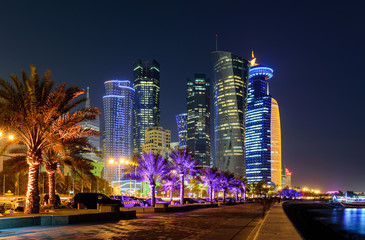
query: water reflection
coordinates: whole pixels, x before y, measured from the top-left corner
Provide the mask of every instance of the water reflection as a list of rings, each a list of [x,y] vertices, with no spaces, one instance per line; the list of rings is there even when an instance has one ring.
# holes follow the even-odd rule
[[[331,215],[328,220],[330,221],[330,223],[338,226],[343,230],[355,233],[362,235],[365,235],[365,209],[363,208],[346,208],[344,209],[333,209]]]

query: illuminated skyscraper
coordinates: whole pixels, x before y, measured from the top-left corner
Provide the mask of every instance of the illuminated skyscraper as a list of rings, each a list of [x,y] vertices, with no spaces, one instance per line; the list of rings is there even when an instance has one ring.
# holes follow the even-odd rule
[[[193,80],[187,79],[187,84],[187,144],[189,147],[198,163],[198,166],[206,167],[211,165],[210,150],[211,152],[210,131],[210,80],[206,78],[206,74],[195,74]]]
[[[104,161],[105,163],[104,178],[112,182],[115,181],[119,181],[123,177],[121,173],[121,166],[116,164],[111,164],[111,162],[119,162],[120,159],[127,160],[131,160],[132,140],[132,106],[134,93],[134,89],[130,85],[130,81],[126,80],[110,80],[105,82],[106,95],[103,98],[105,122],[105,138]],[[114,161],[109,162],[112,158]]]
[[[249,62],[245,59],[230,52],[216,51],[212,53],[215,77],[214,86],[214,139],[215,151],[214,164],[220,170],[228,170],[232,172],[237,176],[245,176],[244,141],[244,129],[245,131],[244,119],[245,105],[247,92],[248,78]]]
[[[273,183],[278,186],[282,186],[281,171],[281,134],[279,110],[276,100],[272,98],[269,92],[269,85],[268,81],[273,75],[273,69],[255,63],[256,59],[254,57],[251,63],[251,67],[249,73],[249,81],[246,117],[246,149],[245,153],[246,159],[246,175],[249,183],[263,181],[269,183]]]
[[[176,114],[176,120],[178,133],[179,143],[179,147],[183,148],[187,146],[187,113]]]
[[[133,76],[134,74],[133,88],[135,89],[135,93],[133,109],[133,149],[135,153],[142,154],[142,146],[145,140],[145,131],[147,127],[159,126],[160,122],[160,79],[159,81],[160,73],[160,66],[158,62],[154,60],[149,65],[149,62],[143,62],[139,59],[134,63]]]

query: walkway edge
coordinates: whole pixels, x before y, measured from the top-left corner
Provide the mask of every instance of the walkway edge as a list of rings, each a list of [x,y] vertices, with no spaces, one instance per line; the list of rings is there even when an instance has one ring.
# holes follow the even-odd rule
[[[36,226],[50,226],[63,225],[83,223],[98,222],[114,221],[118,221],[122,219],[127,219],[136,218],[136,211],[124,211],[120,212],[111,212],[89,213],[84,214],[64,215],[38,216],[14,217],[0,218],[0,229],[6,229],[23,227]]]

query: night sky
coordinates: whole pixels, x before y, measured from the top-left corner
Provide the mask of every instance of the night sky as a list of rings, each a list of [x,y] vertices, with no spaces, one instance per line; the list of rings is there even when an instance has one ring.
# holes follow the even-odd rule
[[[77,85],[83,88],[90,87],[91,103],[103,110],[102,97],[105,93],[104,81],[112,79],[132,79],[133,62],[138,58],[145,60],[157,59],[161,66],[161,125],[172,131],[172,140],[177,141],[175,114],[185,112],[186,79],[195,73],[205,73],[213,79],[211,52],[215,50],[215,35],[218,34],[218,50],[229,51],[251,60],[251,51],[254,50],[258,63],[274,68],[274,76],[270,81],[270,93],[278,102],[281,114],[282,134],[282,163],[293,172],[292,182],[295,186],[319,188],[323,191],[332,190],[344,190],[365,191],[365,107],[364,92],[365,88],[363,69],[365,50],[365,15],[360,1],[296,1],[142,1],[75,1],[68,1],[1,1],[0,9],[0,77],[10,80],[9,73],[19,74],[22,69],[29,73],[29,65],[34,64],[42,75],[46,69],[52,70],[55,83],[66,83],[70,86]]]

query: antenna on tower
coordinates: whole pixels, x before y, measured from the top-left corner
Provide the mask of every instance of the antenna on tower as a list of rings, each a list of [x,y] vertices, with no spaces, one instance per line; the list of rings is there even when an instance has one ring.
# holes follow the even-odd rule
[[[85,107],[90,107],[90,103],[89,92],[89,87],[87,87],[87,92],[86,99],[87,97]]]
[[[218,51],[217,38],[218,40],[218,34],[216,34],[216,51]]]

